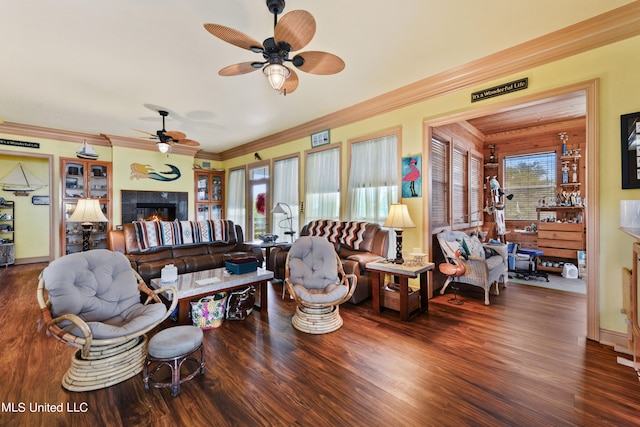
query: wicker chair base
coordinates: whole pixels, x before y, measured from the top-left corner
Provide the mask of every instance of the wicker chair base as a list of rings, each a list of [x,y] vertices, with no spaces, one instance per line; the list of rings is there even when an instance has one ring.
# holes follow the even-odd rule
[[[313,334],[323,334],[332,332],[340,328],[343,324],[343,320],[339,313],[339,306],[324,307],[318,308],[298,305],[295,313],[292,319],[292,324],[294,328],[302,332]]]
[[[88,359],[82,359],[80,349],[73,356],[71,360],[71,366],[64,376],[62,382],[62,387],[70,391],[79,392],[101,389],[111,386],[126,380],[140,373],[143,369],[147,347],[147,335],[133,339],[115,347],[92,350]],[[116,349],[121,351],[114,353]]]

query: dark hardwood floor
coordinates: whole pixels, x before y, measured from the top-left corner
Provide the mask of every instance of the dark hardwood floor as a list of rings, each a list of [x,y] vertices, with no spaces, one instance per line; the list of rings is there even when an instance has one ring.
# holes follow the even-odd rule
[[[512,283],[486,307],[479,288],[463,288],[459,295],[467,303],[459,306],[446,303],[451,293],[430,300],[430,311],[405,324],[399,321],[396,311],[373,315],[370,302],[342,307],[344,326],[334,333],[317,336],[296,332],[289,322],[295,306],[289,300],[280,300],[281,285],[269,286],[269,314],[256,312],[244,321],[227,321],[217,330],[205,331],[207,372],[182,386],[181,395],[172,399],[169,389],[145,391],[140,376],[103,390],[81,393],[66,392],[59,383],[74,351],[39,331],[39,312],[35,296],[40,265],[15,266],[0,270],[1,377],[0,393],[2,426],[228,426],[258,425],[271,426],[463,426],[604,426],[640,425],[640,383],[632,369],[617,364],[614,349],[585,339],[585,296]],[[46,405],[64,412],[31,412],[35,405]]]

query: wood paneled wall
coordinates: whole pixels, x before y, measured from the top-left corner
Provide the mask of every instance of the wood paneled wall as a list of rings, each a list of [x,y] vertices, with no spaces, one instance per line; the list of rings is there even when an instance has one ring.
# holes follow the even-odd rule
[[[509,156],[554,151],[558,156],[557,169],[558,191],[562,191],[560,185],[562,175],[560,158],[562,142],[559,136],[559,132],[568,132],[567,150],[581,149],[581,157],[578,170],[578,182],[582,183],[580,190],[583,198],[587,199],[586,188],[586,122],[584,118],[569,120],[557,123],[548,129],[531,128],[487,136],[484,142],[483,152],[485,160],[489,157],[490,153],[489,145],[495,145],[495,153],[498,159],[497,173],[499,182],[503,183],[503,158]],[[507,220],[507,230],[521,229],[528,225],[531,225],[531,221],[513,221]],[[485,225],[483,229],[491,229],[492,218],[485,214]],[[496,168],[485,169],[485,174],[496,174]]]

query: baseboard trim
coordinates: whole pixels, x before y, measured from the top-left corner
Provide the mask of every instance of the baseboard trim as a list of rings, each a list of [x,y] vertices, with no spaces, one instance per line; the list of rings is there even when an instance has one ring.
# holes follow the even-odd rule
[[[604,329],[601,328],[599,332],[599,343],[616,348],[617,346],[625,348],[627,347],[627,334],[615,331]]]
[[[40,263],[48,263],[50,260],[48,256],[44,256],[46,257],[40,257],[24,258],[16,259],[14,264],[17,265],[31,264]]]

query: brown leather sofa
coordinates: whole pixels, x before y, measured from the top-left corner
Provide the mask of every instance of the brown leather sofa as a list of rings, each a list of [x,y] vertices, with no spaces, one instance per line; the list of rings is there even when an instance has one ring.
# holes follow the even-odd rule
[[[196,271],[225,267],[225,260],[249,256],[255,256],[261,264],[264,261],[261,248],[244,243],[243,229],[238,225],[229,226],[229,241],[223,241],[167,246],[160,246],[142,250],[139,243],[134,224],[130,223],[122,225],[122,230],[110,230],[107,235],[107,241],[108,249],[125,254],[133,267],[148,284],[151,279],[161,277],[161,271],[168,263],[176,266],[179,274]]]
[[[379,224],[373,223],[364,223],[364,231],[361,235],[361,239],[355,246],[344,241],[340,242],[340,232],[334,233],[321,231],[322,227],[327,230],[323,223],[332,222],[335,229],[340,228],[344,230],[346,225],[351,223],[344,221],[313,221],[303,227],[299,236],[316,235],[325,235],[334,245],[335,249],[342,261],[345,274],[355,274],[357,278],[357,287],[349,302],[356,304],[361,302],[371,296],[371,273],[366,271],[365,264],[386,257],[388,246],[388,231],[381,228]],[[286,260],[290,245],[279,245],[271,250],[269,258],[269,265],[276,279],[284,280]]]

